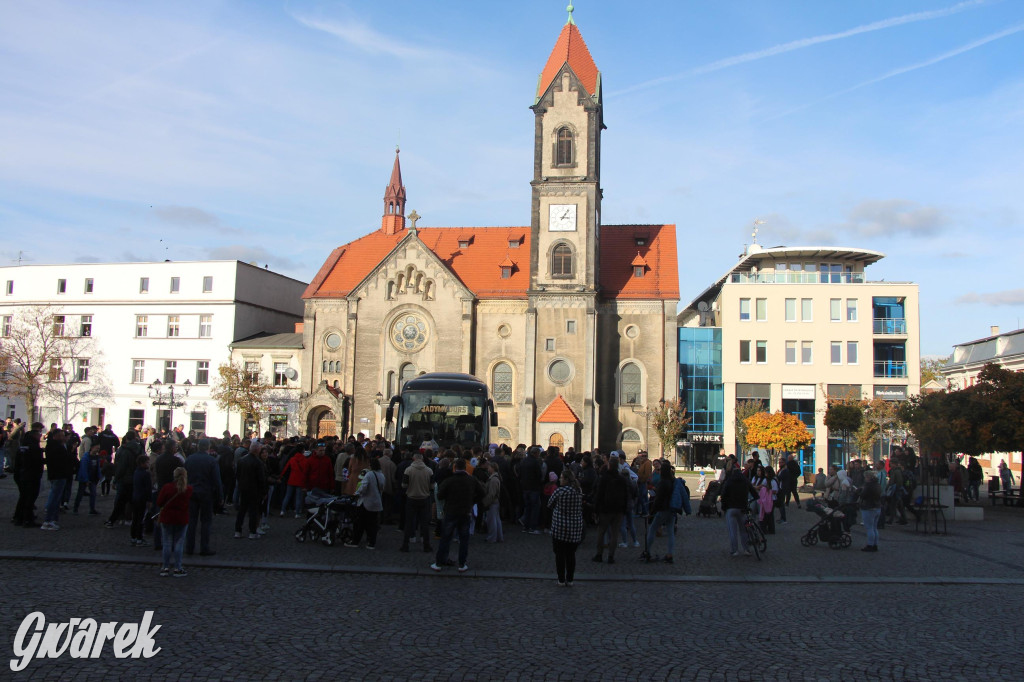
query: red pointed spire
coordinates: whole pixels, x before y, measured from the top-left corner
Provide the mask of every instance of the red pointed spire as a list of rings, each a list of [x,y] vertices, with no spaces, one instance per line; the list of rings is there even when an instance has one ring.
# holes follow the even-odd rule
[[[579,30],[573,21],[565,24],[550,55],[539,80],[538,86],[537,97],[542,96],[565,63],[569,65],[589,95],[593,96],[599,95],[598,90],[600,86],[600,74]]]
[[[382,219],[382,231],[386,234],[394,234],[405,228],[405,216],[406,190],[402,182],[399,158],[400,151],[396,146],[396,154],[390,180],[384,195],[384,213]]]

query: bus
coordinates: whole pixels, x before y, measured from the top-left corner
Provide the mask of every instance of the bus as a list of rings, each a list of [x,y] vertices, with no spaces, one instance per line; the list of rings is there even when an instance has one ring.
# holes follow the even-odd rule
[[[400,394],[392,397],[386,411],[386,424],[396,423],[394,442],[404,449],[418,450],[423,444],[433,442],[439,449],[458,444],[464,448],[476,446],[487,448],[490,442],[490,428],[497,426],[497,416],[486,383],[469,374],[436,372],[421,375],[405,382]]]

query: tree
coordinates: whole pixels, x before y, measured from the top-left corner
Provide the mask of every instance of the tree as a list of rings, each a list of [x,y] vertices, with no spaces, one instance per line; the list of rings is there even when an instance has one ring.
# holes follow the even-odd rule
[[[749,444],[769,451],[770,461],[774,461],[776,451],[789,452],[798,450],[811,442],[813,438],[806,426],[797,416],[780,411],[774,413],[760,412],[745,419],[746,439]]]
[[[271,398],[272,386],[266,382],[260,373],[236,363],[229,363],[218,366],[218,379],[212,387],[211,396],[223,410],[229,411],[233,409],[241,413],[244,419],[252,419],[256,424],[256,431],[260,430],[261,416],[266,410]]]
[[[861,452],[866,453],[872,449],[875,441],[880,437],[885,437],[891,445],[898,432],[905,430],[907,425],[901,414],[900,403],[884,400],[880,398],[875,398],[864,403],[864,421],[870,425],[873,438]]]
[[[662,401],[648,411],[648,417],[658,436],[662,451],[662,458],[666,452],[676,452],[676,445],[684,436],[691,420],[687,415],[687,409],[685,404],[682,400],[677,399],[670,401]]]
[[[978,377],[978,383],[972,387],[975,399],[981,406],[979,412],[983,412],[987,419],[980,420],[979,437],[983,444],[985,452],[997,452],[1024,451],[1024,374],[989,363],[984,366]],[[1024,478],[1024,456],[1022,460],[1020,475]]]
[[[0,393],[22,400],[28,412],[27,418],[29,422],[35,420],[40,396],[46,383],[51,375],[51,366],[58,367],[65,353],[64,319],[60,309],[46,305],[24,307],[12,316],[9,335],[0,337],[0,369],[4,370],[0,378]]]
[[[41,387],[40,398],[48,404],[56,405],[61,412],[63,422],[68,423],[72,421],[75,414],[84,409],[112,399],[113,394],[105,373],[102,352],[97,349],[94,340],[91,336],[64,336],[62,340],[61,357],[51,362],[47,380]]]
[[[758,399],[752,400],[744,400],[738,401],[736,409],[736,438],[741,455],[749,449],[749,445],[747,437],[747,428],[744,422],[747,418],[756,414],[766,412],[763,400]]]
[[[844,462],[849,459],[849,446],[851,435],[860,429],[864,414],[861,401],[850,398],[843,398],[839,399],[830,399],[824,417],[824,422],[829,431],[841,434],[843,445]]]
[[[922,385],[932,380],[942,381],[942,370],[951,360],[951,355],[943,358],[922,358],[920,362],[921,374],[921,383]]]

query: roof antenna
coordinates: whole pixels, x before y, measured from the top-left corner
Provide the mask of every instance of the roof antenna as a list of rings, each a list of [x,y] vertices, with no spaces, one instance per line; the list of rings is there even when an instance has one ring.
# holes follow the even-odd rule
[[[567,6],[568,16],[567,24],[575,25],[575,20],[574,22],[573,15],[574,7],[570,1],[570,4]]]
[[[752,244],[755,245],[757,244],[757,237],[760,225],[766,224],[766,221],[761,219],[755,219],[753,222],[752,240]]]

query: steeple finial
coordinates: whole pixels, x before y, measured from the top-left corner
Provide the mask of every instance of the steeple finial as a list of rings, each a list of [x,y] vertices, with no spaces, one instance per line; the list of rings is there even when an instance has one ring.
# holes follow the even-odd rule
[[[571,2],[567,7],[568,15],[567,24],[575,24],[573,16],[574,7]]]
[[[384,196],[384,213],[382,219],[382,230],[387,234],[394,234],[405,227],[404,213],[406,200],[406,191],[402,181],[399,157],[400,150],[396,144],[395,157],[391,177]]]

